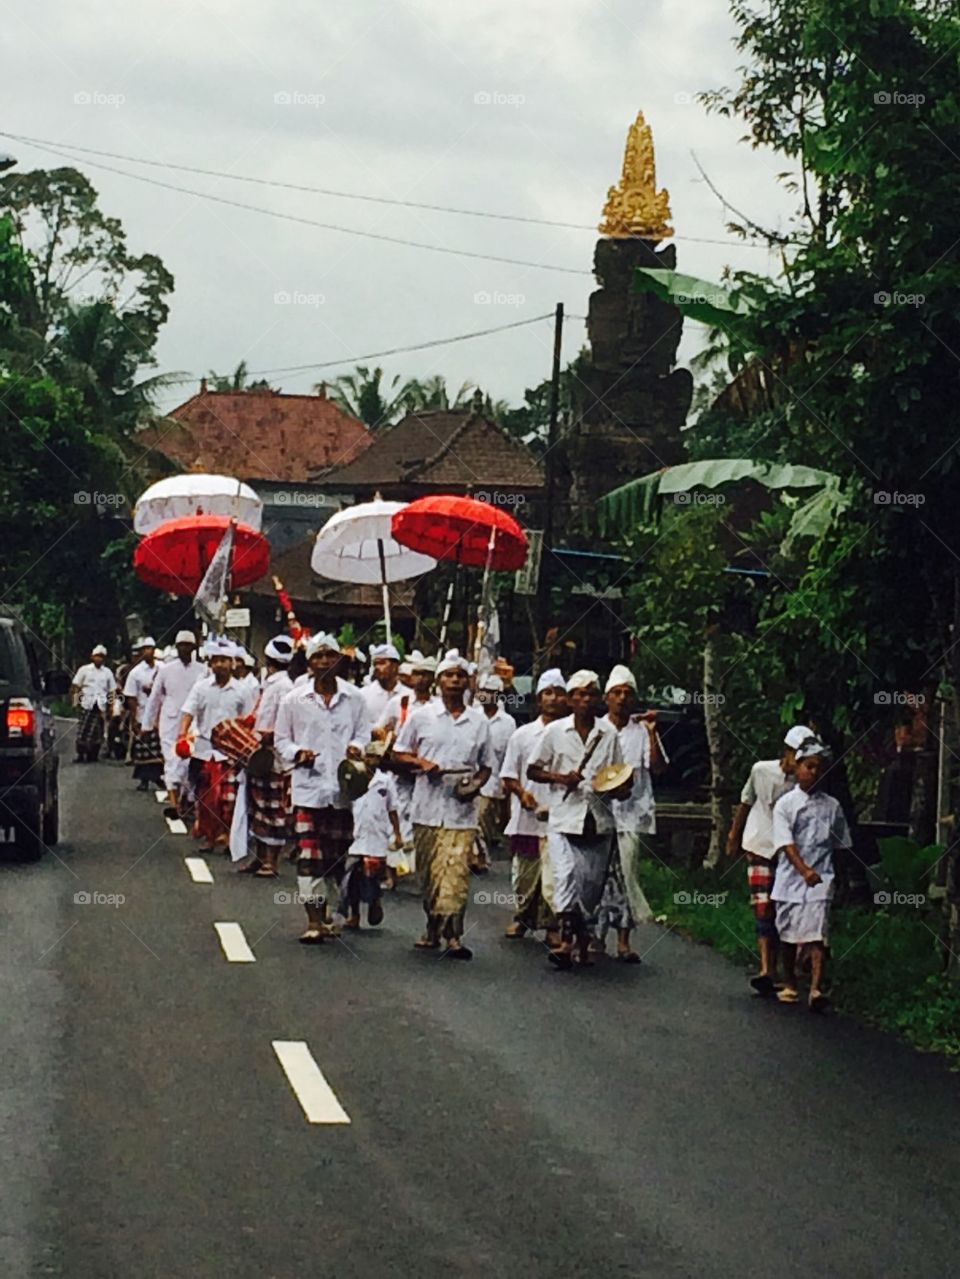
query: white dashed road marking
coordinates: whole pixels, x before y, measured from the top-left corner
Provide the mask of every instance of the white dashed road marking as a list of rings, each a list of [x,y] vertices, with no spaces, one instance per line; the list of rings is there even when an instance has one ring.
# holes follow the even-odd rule
[[[157,803],[163,804],[167,802],[168,796],[166,791],[162,790],[155,791],[155,799]]]
[[[170,833],[180,835],[184,835],[188,834],[186,826],[182,820],[178,818],[168,818],[166,820]]]
[[[214,879],[209,866],[203,858],[197,857],[187,857],[183,859],[193,881],[197,883],[213,883]]]
[[[214,926],[219,936],[222,948],[226,957],[230,962],[245,963],[255,962],[255,957],[247,942],[240,924],[235,922],[216,922]]]
[[[273,1041],[272,1045],[293,1091],[301,1105],[308,1122],[316,1124],[351,1124],[350,1119],[324,1077],[305,1042],[301,1041]]]

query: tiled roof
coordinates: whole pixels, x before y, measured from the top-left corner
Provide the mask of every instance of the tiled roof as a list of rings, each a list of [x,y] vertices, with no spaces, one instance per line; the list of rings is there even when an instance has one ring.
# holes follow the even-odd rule
[[[498,425],[469,408],[449,410],[442,409],[411,412],[398,423],[376,433],[371,444],[357,458],[327,471],[315,466],[312,473],[316,480],[341,488],[386,486],[407,483],[448,488],[470,485],[494,485],[506,488],[541,488],[545,480],[540,463],[524,444],[508,435]]]
[[[321,395],[297,395],[261,391],[211,392],[202,382],[200,391],[169,414],[170,421],[146,428],[136,438],[141,447],[161,453],[186,469],[233,475],[245,480],[270,480],[280,482],[307,482],[311,468],[336,466],[351,460],[367,446],[371,436],[365,425]]]

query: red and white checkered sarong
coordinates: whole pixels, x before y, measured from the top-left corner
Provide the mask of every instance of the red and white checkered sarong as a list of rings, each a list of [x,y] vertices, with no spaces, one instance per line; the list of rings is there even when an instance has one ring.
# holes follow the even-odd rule
[[[250,831],[253,837],[263,843],[275,846],[283,846],[293,834],[291,795],[291,774],[275,770],[265,777],[248,777],[248,791],[250,807]]]
[[[321,809],[298,807],[295,813],[295,831],[299,854],[297,866],[298,880],[316,880],[330,878],[339,883],[343,876],[346,857],[353,838],[353,820],[350,808],[340,809],[329,806]]]
[[[211,845],[217,842],[224,843],[229,836],[237,794],[238,780],[236,768],[228,761],[203,760],[197,792],[194,836],[205,840]]]
[[[757,918],[773,918],[774,912],[770,897],[775,875],[776,859],[767,859],[747,852],[747,876],[750,893],[750,901]]]

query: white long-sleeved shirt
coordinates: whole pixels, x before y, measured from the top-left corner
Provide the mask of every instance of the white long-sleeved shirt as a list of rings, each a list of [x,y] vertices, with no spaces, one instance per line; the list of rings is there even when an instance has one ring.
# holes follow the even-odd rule
[[[577,835],[583,833],[588,813],[592,813],[598,834],[606,834],[616,829],[611,803],[593,791],[591,780],[602,767],[623,762],[619,736],[613,725],[605,718],[596,720],[585,742],[575,727],[574,715],[570,715],[552,723],[545,732],[535,758],[529,762],[555,773],[579,772],[585,755],[599,738],[579,785],[571,790],[561,786],[551,786],[550,812],[548,822],[548,831]]]
[[[281,699],[275,727],[274,746],[286,766],[293,766],[298,752],[308,749],[316,754],[312,766],[292,767],[292,800],[298,806],[308,808],[348,808],[349,800],[341,793],[337,771],[351,745],[362,747],[370,739],[370,722],[365,702],[358,688],[337,677],[335,692],[328,703],[312,683],[295,688]]]
[[[391,690],[385,689],[378,680],[374,679],[359,690],[364,700],[367,710],[370,723],[374,725],[378,722],[386,707],[396,693],[404,691],[404,686],[398,684]]]
[[[424,705],[409,716],[395,743],[395,752],[415,754],[437,763],[443,768],[463,768],[475,772],[491,766],[492,754],[489,729],[486,718],[481,711],[467,707],[455,718],[441,702]],[[473,829],[477,827],[477,800],[465,801],[458,798],[453,791],[463,774],[446,776],[434,774],[418,774],[415,781],[411,817],[414,824],[452,829]]]
[[[489,798],[500,798],[504,794],[499,772],[505,756],[508,743],[517,726],[516,721],[502,706],[498,705],[496,712],[493,716],[486,716],[491,742],[491,775],[481,790],[481,796]]]
[[[623,728],[618,730],[620,745],[624,763],[632,765],[634,769],[631,793],[627,799],[611,801],[617,831],[631,833],[654,833],[656,829],[655,816],[655,800],[650,766],[651,758],[651,745],[650,732],[638,717],[631,717]],[[666,756],[661,743],[661,752],[668,763]]]
[[[538,716],[535,720],[516,729],[508,741],[505,755],[500,770],[500,778],[518,781],[523,789],[534,795],[538,802],[538,808],[548,808],[552,797],[552,788],[546,784],[533,782],[527,778],[527,766],[536,755],[550,722]],[[535,811],[529,811],[523,808],[516,794],[510,796],[510,813],[505,832],[508,836],[517,835],[540,837],[546,834],[547,828],[545,823],[537,820]]]
[[[153,685],[161,668],[160,664],[156,662],[152,665],[148,664],[145,660],[141,660],[130,671],[124,684],[123,693],[124,697],[132,697],[136,699],[136,717],[138,722],[142,724]]]
[[[795,845],[804,861],[821,875],[821,884],[809,886],[785,854],[779,857],[771,895],[773,901],[797,903],[830,900],[833,895],[835,876],[833,853],[836,848],[851,848],[849,828],[839,802],[833,797],[819,790],[806,792],[798,786],[785,794],[776,802],[773,812],[773,843],[777,852],[790,844]]]
[[[280,703],[284,697],[293,690],[293,683],[285,670],[272,672],[264,683],[256,712],[255,729],[261,733],[274,732]]]
[[[191,689],[181,709],[181,713],[192,715],[192,728],[197,733],[192,755],[199,759],[221,761],[227,757],[213,748],[210,736],[215,726],[226,720],[244,717],[252,710],[255,698],[252,691],[241,686],[231,677],[222,687],[213,680],[200,679]]]
[[[183,706],[194,685],[208,674],[208,668],[194,657],[185,665],[178,657],[160,666],[149,695],[142,721],[143,728],[148,730],[158,727],[162,741],[175,744]]]
[[[105,665],[98,667],[91,662],[79,667],[73,678],[72,685],[79,690],[79,704],[83,710],[89,710],[95,706],[105,710],[110,698],[117,688],[116,680],[112,671]]]

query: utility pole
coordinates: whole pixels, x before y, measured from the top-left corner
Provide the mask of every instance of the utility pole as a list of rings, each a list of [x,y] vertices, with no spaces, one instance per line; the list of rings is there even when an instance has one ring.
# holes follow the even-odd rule
[[[558,442],[558,426],[562,337],[564,313],[563,302],[556,304],[552,374],[547,445],[544,461],[545,475],[545,508],[539,581],[537,587],[539,599],[539,618],[540,640],[542,645],[549,624],[550,604],[549,571],[554,538],[554,507],[556,456],[556,446]]]

